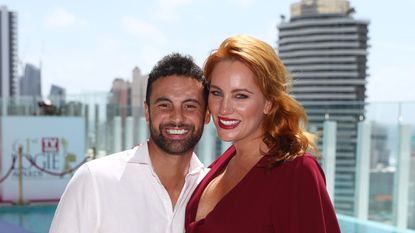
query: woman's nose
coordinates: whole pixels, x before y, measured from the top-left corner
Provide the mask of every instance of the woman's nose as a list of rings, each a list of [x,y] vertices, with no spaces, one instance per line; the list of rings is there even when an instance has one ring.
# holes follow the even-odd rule
[[[229,114],[233,112],[233,104],[231,100],[229,98],[225,97],[226,98],[223,98],[220,104],[220,108],[219,110],[221,115],[224,115]]]

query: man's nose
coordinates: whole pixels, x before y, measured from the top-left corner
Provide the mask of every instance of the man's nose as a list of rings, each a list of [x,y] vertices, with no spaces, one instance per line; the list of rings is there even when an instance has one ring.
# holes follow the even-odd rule
[[[182,123],[184,121],[184,117],[182,108],[178,107],[174,108],[170,116],[171,119],[174,123],[179,124],[177,123]]]

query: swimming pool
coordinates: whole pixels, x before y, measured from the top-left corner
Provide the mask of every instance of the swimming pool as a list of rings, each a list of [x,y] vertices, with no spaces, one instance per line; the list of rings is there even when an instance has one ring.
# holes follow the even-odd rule
[[[32,205],[30,206],[10,206],[0,207],[0,221],[13,224],[34,233],[47,233],[57,205]],[[415,231],[405,230],[407,231],[398,231],[393,227],[385,224],[381,224],[373,222],[358,220],[352,217],[338,215],[342,233],[415,233]]]
[[[342,233],[415,233],[415,231],[409,230],[399,230],[392,226],[385,224],[375,222],[371,221],[367,221],[359,220],[355,218],[347,216],[342,215],[338,215],[338,218],[341,230]]]
[[[32,205],[30,206],[10,206],[0,207],[0,221],[13,224],[19,226],[24,229],[34,233],[47,233],[55,211],[57,205]]]

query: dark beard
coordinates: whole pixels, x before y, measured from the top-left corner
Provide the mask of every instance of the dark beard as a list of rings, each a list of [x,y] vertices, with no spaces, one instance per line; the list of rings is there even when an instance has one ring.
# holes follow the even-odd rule
[[[203,127],[201,127],[199,131],[196,131],[194,125],[188,125],[182,124],[178,125],[172,124],[166,124],[160,125],[158,131],[156,131],[152,124],[150,118],[150,138],[154,141],[156,145],[164,151],[170,154],[176,155],[180,155],[186,152],[193,150],[196,145],[200,139],[202,135],[203,131]],[[165,137],[162,133],[166,127],[179,127],[183,129],[189,130],[191,133],[189,137],[182,140],[171,140]]]

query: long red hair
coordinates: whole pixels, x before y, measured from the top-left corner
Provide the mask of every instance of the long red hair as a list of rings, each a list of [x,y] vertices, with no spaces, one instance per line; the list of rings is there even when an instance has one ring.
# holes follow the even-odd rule
[[[272,167],[286,160],[290,160],[302,155],[309,147],[317,151],[314,141],[315,136],[306,131],[307,121],[307,116],[304,109],[293,97],[289,95],[289,90],[292,80],[289,74],[273,48],[265,42],[250,36],[242,35],[236,35],[228,38],[222,42],[218,49],[214,50],[207,59],[204,66],[204,73],[209,83],[211,80],[211,74],[217,63],[224,60],[231,59],[236,59],[246,64],[256,76],[256,83],[264,96],[272,105],[270,112],[264,116],[262,128],[264,129],[263,142],[268,146],[268,151],[261,151],[263,154],[271,156],[270,166]]]

